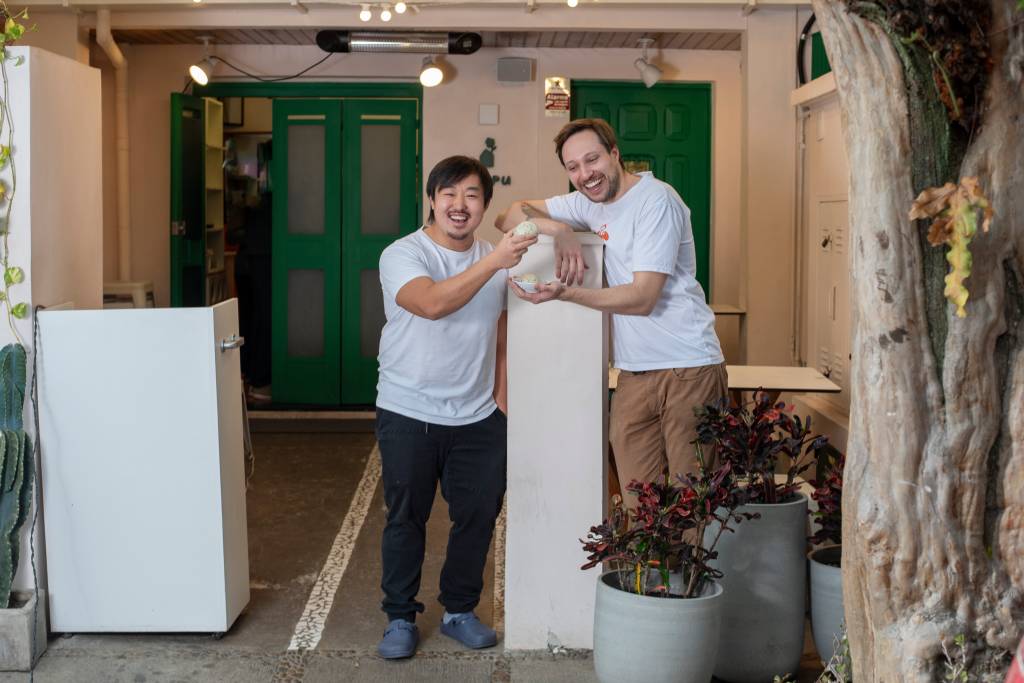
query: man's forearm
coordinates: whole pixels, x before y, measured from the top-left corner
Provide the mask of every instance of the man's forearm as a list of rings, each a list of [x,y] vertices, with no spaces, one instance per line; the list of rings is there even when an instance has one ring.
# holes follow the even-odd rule
[[[472,265],[464,272],[447,279],[418,286],[415,281],[406,285],[398,294],[397,303],[416,315],[432,320],[437,320],[457,311],[470,301],[500,268],[496,266],[493,259],[486,257]],[[416,288],[412,291],[406,292],[405,287]]]
[[[567,301],[603,312],[625,315],[649,315],[653,307],[649,302],[649,298],[638,288],[633,284],[597,289],[581,287],[569,287],[564,289],[558,298],[563,301]]]

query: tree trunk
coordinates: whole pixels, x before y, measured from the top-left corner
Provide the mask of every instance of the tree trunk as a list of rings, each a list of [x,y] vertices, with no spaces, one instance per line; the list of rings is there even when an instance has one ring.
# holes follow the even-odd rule
[[[843,498],[843,588],[855,680],[930,683],[943,679],[943,641],[949,648],[955,635],[965,634],[973,674],[1015,647],[1024,626],[1024,347],[1024,100],[1021,89],[1024,66],[1024,15],[1011,0],[995,0],[991,33],[993,68],[987,88],[984,117],[968,148],[959,176],[977,175],[996,212],[991,231],[975,238],[966,319],[953,316],[954,306],[946,305],[947,331],[936,331],[926,318],[927,287],[919,229],[907,216],[918,188],[912,187],[911,135],[901,61],[888,35],[878,26],[852,14],[838,0],[812,0],[839,87],[850,173],[853,339],[851,416]]]

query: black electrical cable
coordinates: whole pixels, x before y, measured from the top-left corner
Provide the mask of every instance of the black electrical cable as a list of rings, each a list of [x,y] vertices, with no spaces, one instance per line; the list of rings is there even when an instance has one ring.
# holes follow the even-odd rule
[[[28,457],[33,458],[33,513],[30,531],[30,561],[33,577],[33,591],[35,599],[31,629],[30,646],[30,660],[29,683],[34,682],[34,655],[37,647],[36,638],[39,604],[39,586],[35,548],[35,534],[38,521],[39,502],[41,498],[40,480],[41,456],[39,460],[39,465],[35,466],[36,453],[41,454],[41,437],[39,415],[38,384],[38,357],[40,352],[39,335],[39,324],[38,313],[46,307],[38,304],[34,309],[33,322],[32,377],[30,387],[30,399],[32,404],[36,443],[33,451]]]
[[[293,79],[301,76],[323,63],[335,53],[330,53],[321,59],[295,74],[281,77],[268,78],[256,75],[246,71],[219,56],[211,56],[213,60],[221,62],[230,68],[249,77],[262,82],[278,82]],[[190,87],[194,87],[194,80],[190,77],[186,77],[185,84],[180,93],[186,93]]]
[[[798,75],[798,85],[801,86],[807,82],[804,64],[804,55],[806,42],[811,28],[815,21],[815,15],[812,14],[801,31],[798,43],[796,55],[796,59]]]
[[[301,76],[324,62],[336,53],[328,53],[326,56],[297,73],[292,75],[280,77],[268,78],[262,77],[248,72],[236,66],[222,57],[217,56],[213,56],[213,60],[220,61],[230,68],[244,75],[262,82],[276,82],[288,80]]]

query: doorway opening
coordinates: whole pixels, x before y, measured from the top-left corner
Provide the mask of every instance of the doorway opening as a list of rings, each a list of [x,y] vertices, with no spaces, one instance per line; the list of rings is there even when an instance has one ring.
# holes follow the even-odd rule
[[[420,226],[420,135],[421,87],[411,85],[226,83],[197,88],[196,95],[172,95],[172,305],[207,305],[231,296],[238,297],[240,332],[246,339],[241,361],[251,406],[263,408],[359,409],[375,404],[378,343],[384,317],[378,270],[379,255],[388,244]]]

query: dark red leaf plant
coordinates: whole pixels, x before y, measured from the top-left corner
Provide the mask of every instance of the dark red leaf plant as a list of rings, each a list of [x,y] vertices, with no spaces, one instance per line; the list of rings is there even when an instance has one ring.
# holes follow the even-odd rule
[[[791,498],[798,487],[796,479],[817,463],[828,443],[826,436],[811,436],[811,417],[803,419],[792,414],[793,408],[782,402],[774,403],[767,392],[756,391],[752,402],[737,406],[728,404],[724,401],[698,409],[698,441],[703,444],[714,444],[719,461],[730,464],[741,487],[746,503],[779,503]],[[781,460],[786,481],[777,483],[774,477]]]
[[[619,573],[620,589],[640,595],[689,598],[701,595],[707,581],[722,577],[722,573],[708,565],[717,556],[714,549],[723,532],[733,531],[729,524],[755,515],[735,513],[735,508],[742,503],[742,492],[739,488],[730,462],[708,471],[698,445],[699,471],[662,481],[644,482],[633,480],[626,487],[627,494],[637,496],[638,504],[634,511],[627,511],[620,496],[613,497],[611,515],[599,525],[592,527],[586,539],[581,539],[584,551],[588,553],[587,562],[580,569],[589,569],[603,562]],[[681,573],[681,591],[677,594],[670,591],[670,566]],[[717,531],[708,543],[705,539],[705,529],[712,523],[717,524]],[[660,582],[651,587],[650,575],[660,578]]]

